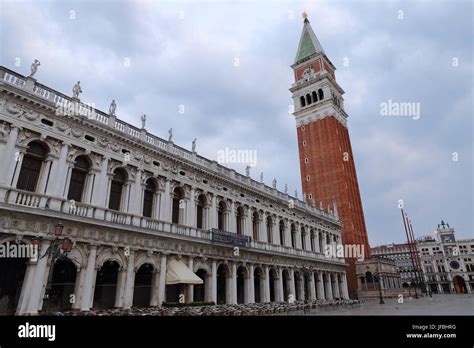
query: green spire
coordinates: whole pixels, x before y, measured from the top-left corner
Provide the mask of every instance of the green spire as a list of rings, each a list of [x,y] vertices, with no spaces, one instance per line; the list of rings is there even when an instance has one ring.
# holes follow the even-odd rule
[[[309,21],[306,14],[304,12],[303,16],[304,20],[304,24],[301,36],[298,47],[298,49],[295,61],[297,62],[316,53],[325,53],[321,46],[317,38],[312,29]]]
[[[297,59],[298,60],[305,58],[311,55],[316,52],[315,48],[308,32],[309,31],[304,31],[304,33],[301,41],[301,45],[298,52]]]

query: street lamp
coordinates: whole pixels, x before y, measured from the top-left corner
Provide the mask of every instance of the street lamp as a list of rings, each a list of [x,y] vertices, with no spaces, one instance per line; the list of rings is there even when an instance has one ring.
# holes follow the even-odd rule
[[[51,295],[53,271],[54,265],[57,259],[66,259],[68,254],[72,249],[73,245],[73,241],[68,237],[62,237],[64,226],[62,222],[58,222],[54,227],[54,235],[57,237],[51,241],[51,244],[46,251],[45,254],[40,257],[40,259],[51,256],[51,265],[49,269],[47,284],[44,295],[43,302],[42,311],[46,311],[49,307]]]
[[[379,264],[377,261],[377,272],[376,277],[379,284],[379,300],[380,298],[379,304],[385,304],[382,293],[381,284],[381,278],[379,268]]]

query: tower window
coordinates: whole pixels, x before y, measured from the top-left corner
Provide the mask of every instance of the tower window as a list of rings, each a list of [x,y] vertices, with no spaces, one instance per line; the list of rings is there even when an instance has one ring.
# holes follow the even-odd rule
[[[302,126],[301,129],[303,131],[305,131],[305,126]]]
[[[305,141],[303,141],[303,146],[306,146],[307,144],[307,142]]]
[[[306,97],[306,101],[307,105],[310,105],[312,103],[311,99],[311,95],[309,94],[307,94]]]
[[[310,175],[307,175],[306,177],[306,181],[310,181]]]
[[[313,91],[312,94],[313,102],[317,102],[318,101],[318,97],[316,91]]]
[[[302,97],[301,95],[300,100],[301,107],[305,107],[306,105],[305,97],[303,95]]]
[[[323,100],[324,98],[324,94],[322,89],[319,89],[318,92],[319,100]]]
[[[309,199],[312,199],[312,194],[310,194],[308,195]]]
[[[304,163],[308,163],[309,162],[308,158],[305,158],[304,161]]]

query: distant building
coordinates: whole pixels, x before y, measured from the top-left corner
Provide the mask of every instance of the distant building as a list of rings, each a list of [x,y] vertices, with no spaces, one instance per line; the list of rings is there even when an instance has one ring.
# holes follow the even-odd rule
[[[377,246],[371,249],[371,256],[378,257],[392,260],[395,263],[396,269],[400,276],[402,287],[406,288],[415,286],[417,281],[416,282],[415,270],[410,253],[409,247],[408,243],[401,243],[399,244],[393,243],[385,245]]]
[[[417,246],[426,283],[433,293],[471,293],[474,288],[474,239],[468,239],[455,241],[455,229],[446,224],[442,221],[435,231],[436,239],[430,236],[417,240]]]
[[[356,261],[356,268],[358,284],[358,299],[371,298],[376,298],[382,293],[383,297],[396,297],[400,294],[409,294],[406,290],[402,289],[400,275],[394,261],[387,258],[377,257],[372,256],[372,257],[363,261]]]

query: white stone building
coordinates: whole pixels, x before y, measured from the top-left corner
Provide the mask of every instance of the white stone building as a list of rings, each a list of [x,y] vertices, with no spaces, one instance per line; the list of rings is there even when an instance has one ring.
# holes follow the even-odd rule
[[[39,245],[40,257],[36,260],[25,258],[0,258],[0,300],[4,313],[35,314],[42,310],[55,310],[142,306],[159,306],[164,301],[213,301],[217,303],[243,303],[315,299],[348,298],[344,259],[326,257],[322,252],[328,243],[339,244],[341,227],[336,211],[321,210],[228,168],[149,133],[144,127],[139,128],[118,120],[113,107],[108,114],[85,105],[78,98],[79,92],[72,98],[6,68],[0,66],[0,246],[6,243]],[[53,258],[53,252],[66,236],[75,243],[66,258]],[[60,222],[64,227],[62,236],[57,238],[53,232]]]
[[[435,238],[431,237],[427,237],[417,240],[417,248],[420,256],[421,266],[423,271],[425,282],[434,293],[472,293],[474,286],[474,239],[455,240],[455,229],[446,224],[442,221],[435,231]]]
[[[374,257],[385,258],[394,261],[397,271],[400,275],[400,280],[403,288],[413,287],[416,286],[417,281],[415,271],[415,267],[412,258],[410,254],[410,249],[408,243],[390,243],[392,244],[382,245],[371,248],[371,256]]]

